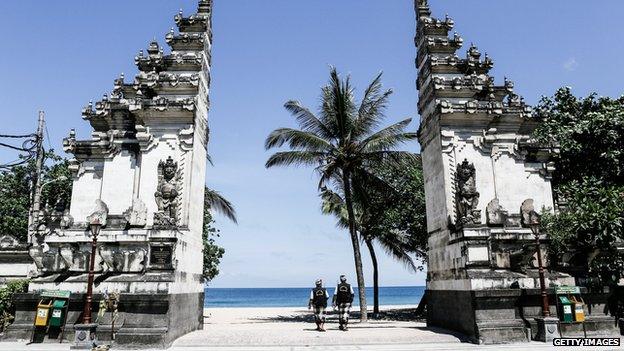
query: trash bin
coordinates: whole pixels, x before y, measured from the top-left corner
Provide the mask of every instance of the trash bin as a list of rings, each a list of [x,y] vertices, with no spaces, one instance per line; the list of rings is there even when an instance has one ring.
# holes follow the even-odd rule
[[[560,307],[559,316],[560,320],[564,322],[572,322],[574,321],[573,314],[573,304],[567,297],[563,296],[559,296]]]
[[[51,327],[63,327],[64,316],[65,312],[66,300],[56,299],[52,306],[52,310],[49,325]]]
[[[577,322],[585,322],[584,303],[581,297],[573,297],[572,296],[571,301],[573,303],[574,311],[574,320]]]
[[[52,299],[41,299],[37,307],[36,315],[35,320],[35,327],[43,327],[47,326],[50,313],[49,313],[52,306]]]

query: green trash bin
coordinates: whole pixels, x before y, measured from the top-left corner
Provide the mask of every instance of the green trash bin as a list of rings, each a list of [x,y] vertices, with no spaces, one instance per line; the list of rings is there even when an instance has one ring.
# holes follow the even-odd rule
[[[51,315],[49,323],[49,326],[54,327],[62,327],[64,323],[64,319],[66,303],[67,301],[63,299],[56,299],[53,304],[52,309]]]
[[[567,297],[563,296],[559,296],[559,302],[560,307],[559,316],[560,320],[564,322],[572,322],[574,321],[573,312],[573,304]]]

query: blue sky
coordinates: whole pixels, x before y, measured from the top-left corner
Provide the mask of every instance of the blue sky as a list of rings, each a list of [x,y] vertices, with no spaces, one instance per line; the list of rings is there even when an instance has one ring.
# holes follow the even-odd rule
[[[410,128],[417,129],[414,47],[415,20],[412,0],[215,0],[213,66],[210,119],[211,137],[209,149],[216,166],[208,170],[207,184],[230,198],[238,208],[240,224],[236,226],[217,216],[222,235],[218,242],[227,249],[219,277],[212,284],[218,287],[253,287],[310,286],[317,276],[333,282],[341,272],[353,277],[353,262],[348,234],[335,228],[333,219],[320,214],[316,188],[316,178],[311,169],[263,169],[269,153],[263,150],[263,139],[276,127],[296,126],[282,106],[287,99],[299,99],[312,108],[317,106],[319,89],[328,79],[328,65],[335,65],[342,73],[350,73],[360,92],[378,71],[384,71],[384,84],[395,89],[387,115],[390,122],[412,115],[416,120]],[[113,80],[123,71],[128,80],[137,72],[132,58],[155,37],[162,43],[165,33],[174,25],[173,16],[181,7],[187,15],[196,8],[194,0],[119,0],[97,1],[69,0],[59,1],[7,0],[0,1],[0,32],[5,34],[0,50],[0,107],[1,132],[21,133],[35,129],[37,110],[46,110],[51,144],[56,150],[71,127],[83,138],[89,138],[90,130],[80,116],[80,109],[91,99],[96,100],[112,89]],[[602,95],[621,96],[624,71],[621,67],[623,27],[620,23],[624,2],[616,0],[574,1],[430,0],[434,14],[442,18],[446,12],[456,21],[456,28],[468,45],[471,41],[494,59],[497,83],[506,76],[516,82],[516,90],[532,104],[564,85],[570,85],[579,96],[595,90]],[[405,285],[424,284],[424,273],[412,274],[389,258],[381,257],[381,285]],[[367,253],[363,250],[368,284],[372,280]],[[0,152],[3,162],[11,156]],[[419,146],[410,144],[409,149],[417,151]]]

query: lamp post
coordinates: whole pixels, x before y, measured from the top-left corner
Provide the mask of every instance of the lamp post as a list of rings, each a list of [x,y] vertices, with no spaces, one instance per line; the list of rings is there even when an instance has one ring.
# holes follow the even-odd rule
[[[542,301],[542,317],[550,317],[550,313],[548,296],[546,288],[544,268],[542,258],[540,240],[540,215],[534,211],[530,211],[530,219],[529,226],[531,230],[535,237],[536,246],[537,252],[538,268]]]
[[[92,243],[90,259],[87,285],[87,289],[84,308],[83,313],[83,324],[91,324],[92,320],[91,316],[92,314],[92,302],[95,262],[96,249],[97,243],[97,239],[101,226],[100,219],[96,216],[89,224],[92,237]]]

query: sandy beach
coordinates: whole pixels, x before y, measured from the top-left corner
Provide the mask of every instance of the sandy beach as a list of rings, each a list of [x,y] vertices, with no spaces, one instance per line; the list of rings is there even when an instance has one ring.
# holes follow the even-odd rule
[[[312,313],[304,308],[205,308],[205,323],[204,330],[188,334],[175,342],[174,346],[181,347],[195,345],[201,340],[203,345],[218,346],[236,346],[240,347],[253,346],[333,346],[412,343],[416,340],[424,340],[430,343],[458,343],[462,341],[459,336],[426,329],[423,321],[414,322],[413,312],[417,306],[383,306],[380,318],[361,325],[356,318],[351,318],[350,331],[344,332],[338,329],[338,315],[329,310],[326,326],[327,332],[322,333],[315,330]]]

